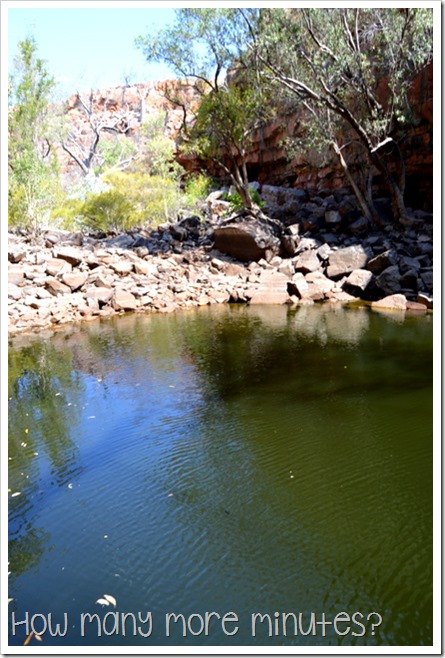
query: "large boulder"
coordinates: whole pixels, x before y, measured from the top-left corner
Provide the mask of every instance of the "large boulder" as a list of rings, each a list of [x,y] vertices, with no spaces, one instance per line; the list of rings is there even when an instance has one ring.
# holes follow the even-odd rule
[[[393,265],[383,270],[376,279],[375,282],[377,286],[381,291],[387,295],[393,295],[399,293],[401,290],[401,275],[399,269],[397,265]]]
[[[246,291],[246,295],[250,300],[250,304],[284,304],[289,300],[288,287],[288,277],[281,273],[273,270],[269,271],[265,270],[261,275],[258,283],[250,289]]]
[[[233,256],[241,261],[258,261],[262,259],[269,261],[273,256],[278,254],[280,250],[281,238],[281,230],[277,222],[266,218],[255,218],[248,216],[237,222],[230,222],[219,226],[214,229],[214,244],[215,248],[222,252]]]
[[[345,275],[346,275],[357,269],[364,269],[370,257],[370,252],[361,245],[354,245],[348,247],[342,248],[332,252],[329,256],[329,262],[326,273],[329,278],[338,279]]]

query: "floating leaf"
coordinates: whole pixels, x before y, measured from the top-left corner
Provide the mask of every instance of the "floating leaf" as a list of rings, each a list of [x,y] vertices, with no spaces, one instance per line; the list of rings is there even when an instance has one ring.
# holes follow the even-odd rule
[[[24,642],[23,645],[25,646],[29,644],[34,634],[33,630],[27,637]]]
[[[25,428],[24,432],[25,430],[25,434],[28,434],[29,433],[29,429],[27,428]]]
[[[14,600],[13,598],[8,598],[8,604]]]
[[[13,493],[11,497],[15,497],[21,495],[21,492],[19,491],[14,493]]]
[[[109,601],[108,601],[104,598],[98,598],[100,599],[96,600],[96,603],[99,604],[108,606],[109,605]]]
[[[117,603],[116,599],[112,596],[107,594],[104,594],[104,598],[115,607],[116,607]]]
[[[40,641],[41,642],[42,642],[42,638],[41,635],[36,634],[35,636],[36,640]]]

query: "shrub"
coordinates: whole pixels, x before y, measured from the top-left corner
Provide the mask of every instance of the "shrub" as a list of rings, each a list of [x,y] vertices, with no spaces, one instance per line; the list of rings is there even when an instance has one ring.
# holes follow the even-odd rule
[[[241,210],[245,207],[241,197],[239,193],[237,192],[232,194],[226,193],[221,197],[225,200],[231,203],[235,211]],[[254,203],[261,208],[266,203],[262,200],[258,191],[250,187],[250,193],[253,203]]]
[[[188,177],[185,183],[182,207],[189,212],[197,213],[201,210],[206,199],[211,190],[214,186],[214,180],[202,172],[198,174]]]

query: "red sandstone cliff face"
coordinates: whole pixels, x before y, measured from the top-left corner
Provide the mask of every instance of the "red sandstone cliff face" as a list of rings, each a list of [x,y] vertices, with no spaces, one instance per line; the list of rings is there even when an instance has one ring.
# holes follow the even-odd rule
[[[248,156],[249,178],[264,183],[294,187],[306,187],[334,189],[345,186],[345,180],[332,154],[300,153],[290,160],[282,143],[284,138],[293,136],[298,129],[298,116],[279,117],[256,134]],[[433,134],[433,69],[431,64],[414,81],[409,98],[415,123],[404,132],[396,134],[405,158],[407,181],[407,204],[432,210]],[[130,139],[136,138],[141,125],[148,116],[161,111],[165,113],[165,134],[175,141],[183,119],[183,110],[168,100],[167,96],[172,94],[172,81],[144,83],[126,87],[119,87],[93,92],[92,103],[93,111],[105,121],[114,121],[121,117],[122,132]],[[87,117],[80,106],[78,98],[76,94],[68,100],[66,114],[80,135],[87,139],[89,129]],[[181,100],[187,105],[196,104],[198,100],[191,84],[181,88]],[[68,174],[78,173],[76,163],[63,156],[63,169]],[[179,152],[178,159],[186,169],[191,170],[198,168],[198,163],[192,159],[182,157]]]
[[[336,189],[346,185],[344,176],[333,153],[324,153],[302,152],[289,160],[282,139],[298,134],[298,115],[278,117],[255,135],[248,157],[250,179],[265,183],[292,187]],[[406,204],[432,211],[433,138],[433,67],[431,63],[414,81],[409,96],[409,100],[413,116],[413,125],[404,131],[399,130],[396,136],[405,160],[407,182],[406,189]],[[381,96],[384,101],[385,92],[382,88]]]
[[[92,139],[92,130],[86,110],[91,111],[93,121],[103,126],[115,126],[117,132],[132,140],[137,140],[140,128],[149,116],[163,113],[165,117],[164,129],[166,135],[174,142],[183,123],[183,110],[167,98],[174,93],[178,93],[181,102],[188,106],[196,104],[197,97],[192,85],[184,84],[178,91],[176,83],[169,80],[143,83],[100,90],[93,90],[89,93],[73,94],[66,103],[65,115],[75,139],[81,147],[87,148]],[[63,174],[66,182],[81,177],[80,168],[73,159],[61,150],[59,154]]]

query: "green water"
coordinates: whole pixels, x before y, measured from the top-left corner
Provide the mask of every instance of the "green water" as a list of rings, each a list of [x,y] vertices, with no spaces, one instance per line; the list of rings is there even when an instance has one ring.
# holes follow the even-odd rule
[[[9,359],[9,597],[10,644],[22,644],[31,626],[11,624],[33,618],[37,633],[52,612],[52,624],[69,620],[64,637],[45,633],[39,646],[100,645],[427,645],[432,643],[432,317],[385,316],[367,311],[304,307],[293,312],[281,307],[223,306],[165,315],[127,316],[51,334],[11,339]],[[199,635],[204,612],[229,613],[224,626],[215,614]],[[183,614],[186,624],[171,622],[168,637],[165,620],[168,613]],[[117,600],[117,608],[96,603],[106,593]],[[120,613],[132,613],[124,626]],[[84,614],[99,614],[91,623]]]

